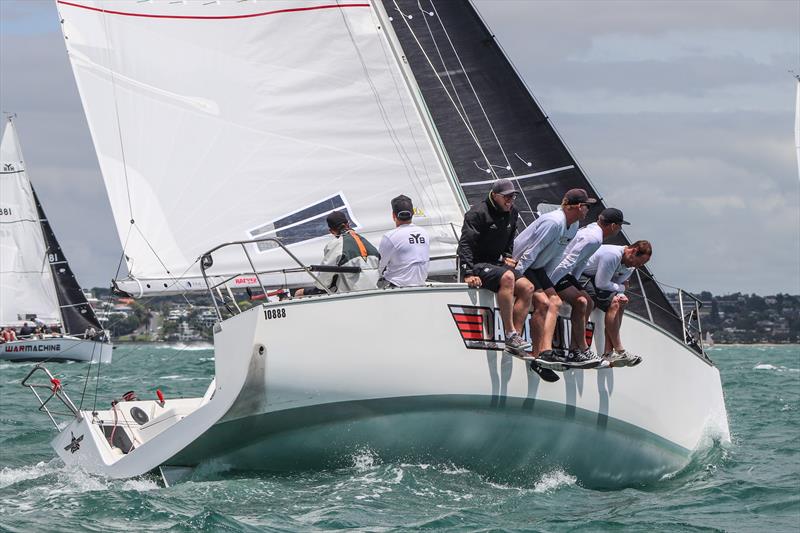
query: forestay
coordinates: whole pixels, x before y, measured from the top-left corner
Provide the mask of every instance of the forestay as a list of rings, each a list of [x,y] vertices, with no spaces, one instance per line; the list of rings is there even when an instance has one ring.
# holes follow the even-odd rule
[[[24,161],[13,122],[8,120],[0,145],[0,325],[19,325],[35,317],[49,324],[60,322],[59,308],[32,188],[26,173]]]
[[[392,225],[389,200],[400,193],[413,197],[417,211],[414,222],[429,228],[432,256],[453,254],[463,214],[458,189],[434,143],[376,12],[368,3],[307,0],[262,2],[58,1],[67,46],[108,193],[131,280],[120,286],[134,294],[205,288],[199,279],[199,255],[221,243],[277,236],[306,264],[318,263],[328,237],[325,216],[334,209],[346,211],[355,228],[375,244]],[[231,285],[256,285],[255,277],[235,274],[248,270],[245,255],[234,247],[215,253],[211,275],[233,277]],[[268,271],[295,266],[279,248],[249,246],[257,271]],[[277,274],[261,276],[266,285],[282,284],[287,277]]]

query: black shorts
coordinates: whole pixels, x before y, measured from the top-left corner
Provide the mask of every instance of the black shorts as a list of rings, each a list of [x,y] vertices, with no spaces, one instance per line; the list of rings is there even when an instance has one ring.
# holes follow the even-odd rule
[[[556,292],[560,292],[566,289],[571,286],[574,287],[580,291],[584,291],[584,288],[573,275],[567,274],[558,281],[554,286]]]
[[[616,292],[601,289],[597,289],[594,283],[594,278],[585,276],[581,276],[579,283],[583,285],[583,289],[590,295],[596,307],[605,312],[607,312]]]
[[[482,287],[496,293],[500,287],[500,281],[505,272],[511,270],[515,277],[515,280],[521,277],[514,269],[504,264],[500,265],[485,263],[478,263],[473,266],[474,275],[478,276],[481,279]]]
[[[546,290],[553,287],[553,283],[548,277],[544,268],[532,269],[534,268],[528,268],[524,274],[527,279],[532,282],[536,290]]]

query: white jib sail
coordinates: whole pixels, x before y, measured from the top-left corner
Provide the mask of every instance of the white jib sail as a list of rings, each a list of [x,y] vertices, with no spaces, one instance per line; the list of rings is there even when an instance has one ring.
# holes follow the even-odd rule
[[[41,227],[31,186],[26,174],[24,162],[13,122],[9,120],[0,143],[0,326],[20,325],[25,321],[31,322],[33,316],[49,324],[60,323],[60,312]]]
[[[387,41],[385,32],[370,3],[305,0],[258,2],[78,1],[58,1],[66,42],[130,272],[146,294],[148,281],[173,277],[198,283],[200,254],[224,242],[277,236],[306,264],[319,263],[328,234],[324,219],[331,210],[346,210],[357,230],[377,246],[382,234],[393,227],[389,200],[400,193],[412,197],[418,212],[414,222],[429,228],[432,255],[454,254],[457,236],[451,223],[460,225],[463,213],[452,184],[437,156]],[[296,266],[282,251],[267,246],[251,247],[258,271]],[[240,248],[215,254],[211,275],[233,275],[243,270],[246,260]]]

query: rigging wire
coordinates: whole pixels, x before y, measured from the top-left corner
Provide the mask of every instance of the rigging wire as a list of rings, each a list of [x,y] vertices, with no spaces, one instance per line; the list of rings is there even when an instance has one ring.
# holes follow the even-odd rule
[[[361,64],[364,75],[372,93],[380,113],[381,118],[385,125],[394,146],[404,166],[409,179],[413,185],[415,177],[421,183],[416,168],[401,141],[391,122],[389,115],[384,105],[377,88],[369,72],[366,62],[356,41],[344,10],[339,9],[339,11],[351,42]],[[336,0],[338,5],[340,0]]]
[[[512,176],[516,177],[516,173],[502,144],[483,104],[472,82],[468,72],[464,66],[459,54],[436,8],[431,0],[431,6],[438,21],[455,57],[464,76],[497,144],[506,162],[506,169],[511,171]],[[535,212],[524,190],[518,180],[516,180],[529,211],[534,215]],[[436,40],[426,20],[432,40],[435,44]],[[523,217],[520,217],[524,226],[528,227]],[[445,72],[449,75],[449,71],[445,68]]]
[[[428,182],[428,187],[423,186],[422,193],[419,195],[426,197],[431,204],[435,205],[441,225],[446,224],[444,213],[438,195],[430,193],[435,187],[417,139],[416,131],[413,127],[406,111],[405,101],[402,97],[399,87],[405,84],[396,82],[396,74],[393,66],[397,63],[386,50],[386,44],[383,39],[379,35],[379,40],[385,61],[388,66],[394,82],[393,84],[407,126],[413,140],[416,151],[418,155]],[[384,27],[383,35],[388,39],[388,29]]]
[[[436,70],[430,58],[425,50],[416,34],[411,27],[408,21],[408,16],[404,14],[395,1],[394,2],[395,8],[402,16],[404,22],[410,33],[435,75],[456,110],[456,112],[461,119],[480,152],[487,165],[491,165],[488,158],[485,153],[482,146],[477,138],[467,125],[466,119],[459,109],[449,92],[446,86]],[[492,169],[492,174],[499,179],[495,172]]]

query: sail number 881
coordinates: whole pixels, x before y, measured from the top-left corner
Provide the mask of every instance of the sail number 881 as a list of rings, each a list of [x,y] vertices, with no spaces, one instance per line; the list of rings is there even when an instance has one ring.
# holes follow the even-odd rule
[[[275,309],[268,309],[264,310],[265,319],[271,319],[286,318],[286,312],[285,308],[277,308]]]

